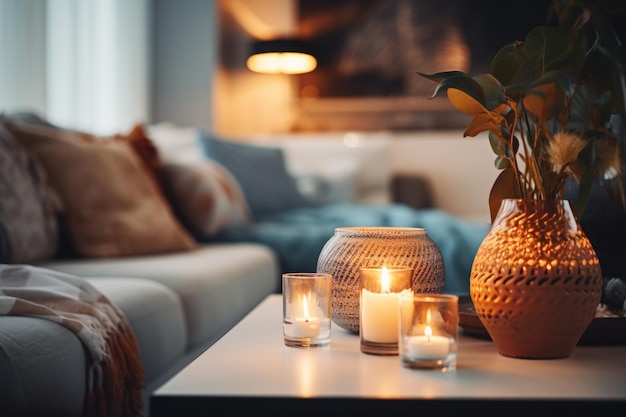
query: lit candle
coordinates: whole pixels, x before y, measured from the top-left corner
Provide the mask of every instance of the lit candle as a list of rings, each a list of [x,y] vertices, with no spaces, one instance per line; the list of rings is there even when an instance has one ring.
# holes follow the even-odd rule
[[[399,302],[398,293],[394,293],[390,292],[390,278],[388,269],[383,267],[381,275],[381,292],[379,293],[369,291],[364,288],[362,289],[361,310],[361,329],[363,338],[368,341],[379,343],[398,343]]]
[[[432,335],[432,328],[426,325],[425,329],[424,336],[413,336],[408,338],[407,347],[408,355],[416,359],[437,360],[443,360],[448,356],[450,347],[450,341],[447,337]]]
[[[310,317],[309,308],[309,302],[306,295],[302,295],[302,304],[303,318],[296,318],[292,325],[291,334],[295,337],[315,337],[319,336],[320,332],[320,322],[318,318]]]

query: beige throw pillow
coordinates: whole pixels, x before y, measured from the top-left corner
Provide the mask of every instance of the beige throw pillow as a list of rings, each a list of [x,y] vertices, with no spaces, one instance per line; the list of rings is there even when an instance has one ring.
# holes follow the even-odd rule
[[[70,237],[78,254],[87,257],[112,257],[149,254],[192,249],[197,245],[192,237],[177,220],[167,202],[129,142],[123,140],[98,138],[83,133],[15,123],[6,126],[19,140],[42,164],[47,173],[50,187],[57,192],[63,205],[63,212]]]

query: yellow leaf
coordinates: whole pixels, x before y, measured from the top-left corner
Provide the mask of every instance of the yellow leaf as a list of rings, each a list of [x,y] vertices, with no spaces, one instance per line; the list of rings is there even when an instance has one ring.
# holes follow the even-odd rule
[[[488,110],[479,102],[469,95],[462,91],[458,89],[454,88],[448,88],[447,93],[448,97],[451,102],[458,110],[462,112],[473,116],[482,113],[486,113]]]
[[[537,85],[534,89],[544,94],[544,96],[536,94],[528,94],[524,96],[523,101],[524,108],[531,113],[540,119],[552,117],[552,110],[555,104],[557,89],[555,83]]]
[[[474,137],[483,132],[491,130],[496,132],[499,131],[497,124],[493,118],[489,113],[480,113],[475,115],[470,124],[467,128],[464,133],[464,137],[469,136]]]

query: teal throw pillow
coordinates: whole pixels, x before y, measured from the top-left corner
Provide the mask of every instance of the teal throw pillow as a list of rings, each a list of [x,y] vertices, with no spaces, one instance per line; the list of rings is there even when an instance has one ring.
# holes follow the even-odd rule
[[[242,189],[253,216],[273,213],[288,209],[309,207],[314,204],[303,196],[298,190],[295,182],[286,169],[283,151],[276,147],[257,145],[217,138],[201,130],[199,136],[200,147],[206,157],[219,163],[233,175]]]

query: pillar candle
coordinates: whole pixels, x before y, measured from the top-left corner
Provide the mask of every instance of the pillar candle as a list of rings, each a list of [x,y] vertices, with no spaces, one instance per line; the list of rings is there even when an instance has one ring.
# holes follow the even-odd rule
[[[365,288],[362,289],[361,305],[361,328],[362,336],[365,340],[378,343],[397,343],[399,330],[398,328],[400,316],[399,307],[399,292],[390,292],[390,278],[388,269],[383,267],[380,278],[381,291],[376,293]],[[409,292],[413,291],[404,289],[402,293]]]

